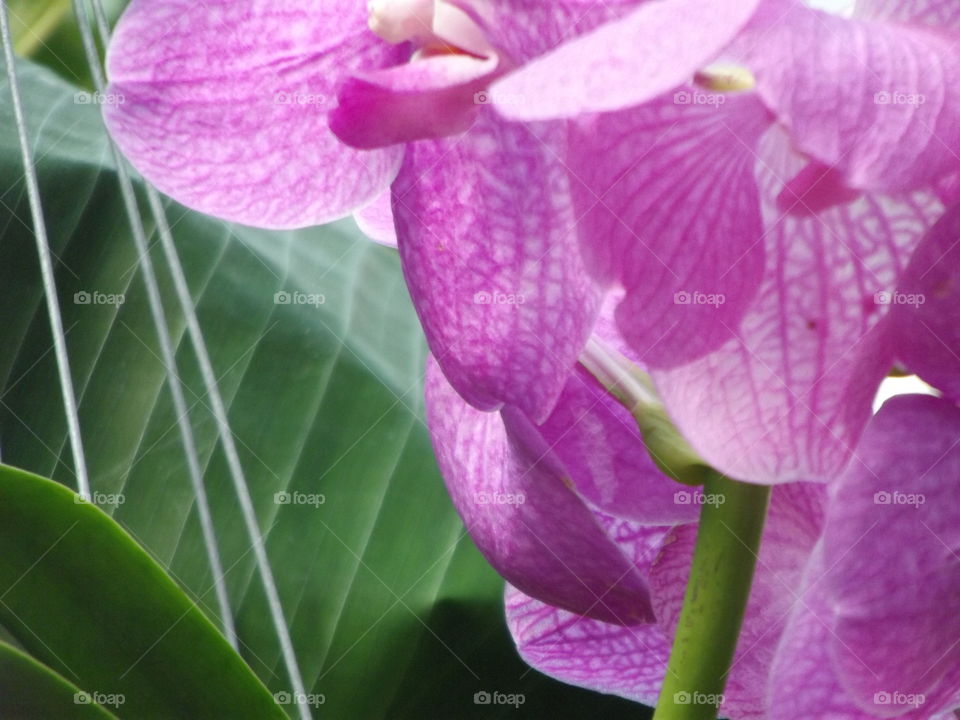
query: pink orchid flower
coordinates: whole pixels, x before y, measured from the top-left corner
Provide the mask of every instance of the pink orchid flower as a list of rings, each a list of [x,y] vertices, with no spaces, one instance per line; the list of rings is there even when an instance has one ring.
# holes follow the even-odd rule
[[[120,21],[108,54],[108,71],[114,92],[123,92],[126,103],[105,109],[107,126],[125,154],[145,177],[184,205],[230,220],[266,227],[286,228],[321,223],[356,212],[359,225],[382,242],[397,241],[406,279],[432,351],[455,388],[477,407],[488,411],[514,404],[539,422],[547,418],[592,329],[601,293],[585,271],[577,247],[577,218],[563,161],[567,140],[563,123],[512,123],[497,116],[485,91],[490,83],[575,36],[628,11],[640,0],[539,2],[534,0],[374,0],[366,10],[358,0],[286,0],[268,3],[257,0],[134,0]],[[725,7],[729,14],[709,10],[714,47],[721,47],[743,27],[756,1],[687,2],[691,9]]]
[[[829,490],[821,483],[788,483],[775,488],[759,554],[758,568],[719,715],[737,720],[776,720],[799,717],[863,720],[882,717],[939,718],[960,707],[960,619],[958,560],[960,509],[952,500],[960,467],[960,408],[946,400],[927,396],[898,396],[887,402],[863,434],[854,459]],[[632,420],[588,375],[573,375],[551,419],[537,427],[512,409],[498,414],[480,412],[465,403],[431,362],[427,388],[428,414],[438,458],[452,496],[477,546],[509,582],[506,594],[507,620],[522,656],[533,667],[562,681],[652,705],[657,701],[684,595],[697,532],[694,519],[700,505],[715,500],[662,477],[642,451]]]
[[[549,412],[592,326],[599,294],[582,269],[569,228],[574,224],[566,177],[556,157],[561,133],[533,133],[520,124],[501,121],[481,93],[491,80],[531,56],[556,45],[567,33],[609,17],[576,0],[542,9],[532,3],[508,15],[505,3],[483,4],[421,0],[374,0],[367,9],[359,0],[210,1],[134,0],[120,21],[108,52],[108,71],[114,91],[124,93],[126,103],[105,110],[109,132],[139,171],[166,193],[190,207],[230,220],[263,227],[288,228],[327,222],[356,212],[359,225],[381,242],[398,243],[405,274],[431,348],[458,390],[481,408],[515,404],[541,419]]]
[[[493,96],[525,95],[530,101],[498,108],[512,119],[575,118],[568,158],[581,225],[581,244],[590,271],[603,285],[627,290],[617,313],[619,328],[649,370],[677,426],[709,464],[733,478],[762,484],[834,478],[847,463],[867,420],[877,386],[897,358],[936,381],[917,351],[907,358],[895,328],[896,288],[924,234],[956,198],[960,168],[960,93],[950,79],[960,73],[960,5],[945,0],[859,1],[851,18],[814,10],[798,0],[767,0],[732,41],[719,48],[702,37],[675,32],[689,10],[684,2],[670,0],[642,5],[536,59],[493,85]],[[928,332],[927,348],[938,343]]]
[[[916,395],[891,398],[871,422],[857,447],[857,459],[837,479],[831,494],[820,484],[792,483],[775,488],[759,557],[757,573],[720,713],[735,720],[777,720],[796,717],[853,720],[893,717],[916,719],[947,718],[960,706],[960,624],[960,577],[957,573],[960,511],[953,499],[960,466],[960,409],[944,399]],[[506,595],[508,622],[524,658],[537,669],[567,682],[654,705],[665,674],[670,641],[680,611],[696,533],[694,524],[665,528],[620,519],[617,532],[632,538],[641,532],[647,541],[635,567],[647,580],[656,622],[627,624],[574,613],[511,586]]]
[[[720,716],[746,720],[816,717],[850,720],[890,717],[947,720],[960,705],[960,572],[960,506],[953,500],[960,471],[959,359],[951,349],[960,346],[960,206],[955,206],[925,236],[902,276],[896,294],[929,298],[929,302],[893,306],[888,331],[901,359],[937,378],[946,397],[903,396],[890,399],[868,424],[848,462],[828,485],[811,482],[785,483],[774,489],[745,620],[723,698]],[[664,478],[645,453],[633,418],[587,373],[572,375],[550,419],[537,426],[514,410],[494,414],[478,412],[460,398],[433,365],[427,384],[428,419],[441,468],[457,508],[482,552],[510,583],[506,595],[507,619],[522,656],[531,666],[562,681],[652,705],[657,702],[686,588],[698,530],[696,515],[701,505],[719,500]],[[638,359],[617,332],[608,302],[594,338],[636,364]]]

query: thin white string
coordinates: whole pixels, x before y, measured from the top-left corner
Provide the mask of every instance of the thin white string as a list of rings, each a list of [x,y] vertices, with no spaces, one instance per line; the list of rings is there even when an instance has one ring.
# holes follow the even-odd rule
[[[87,500],[91,499],[91,491],[80,429],[76,397],[71,374],[53,267],[34,164],[21,102],[20,89],[16,71],[12,40],[9,23],[7,1],[3,0],[0,15],[0,29],[15,121],[22,155],[27,193],[31,212],[40,265],[43,288],[49,317],[73,460],[79,495]]]
[[[202,332],[194,310],[193,302],[173,240],[171,231],[159,195],[151,186],[147,185],[148,200],[157,224],[162,246],[174,281],[175,288],[185,319],[211,405],[235,490],[252,546],[271,616],[279,642],[292,689],[298,699],[297,706],[302,719],[310,720],[311,714],[305,701],[305,689],[271,568],[257,520],[256,515],[225,408]],[[105,45],[109,40],[106,20],[100,0],[91,0]],[[103,73],[95,53],[89,58],[95,78],[102,91]],[[80,23],[82,32],[90,33],[84,17]]]
[[[158,285],[132,183],[117,148],[111,142],[111,150],[116,166],[123,201],[129,220],[147,293],[152,320],[157,332],[162,359],[167,371],[167,379],[187,462],[189,478],[196,497],[198,515],[220,611],[224,634],[231,646],[237,647],[236,631],[207,495],[204,484],[188,409],[177,369],[175,355]],[[97,90],[102,93],[104,88],[103,77],[84,6],[75,0],[74,6],[85,50]]]

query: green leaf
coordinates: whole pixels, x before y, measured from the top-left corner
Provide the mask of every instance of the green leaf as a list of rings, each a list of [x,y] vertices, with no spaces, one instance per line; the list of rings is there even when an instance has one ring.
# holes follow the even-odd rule
[[[0,620],[27,650],[62,675],[68,677],[100,703],[115,707],[127,717],[284,717],[271,695],[205,616],[150,557],[108,516],[56,482],[0,465]]]
[[[475,706],[472,697],[479,690],[526,693],[529,716],[581,717],[587,709],[636,716],[636,706],[553,683],[526,668],[516,655],[502,617],[502,582],[473,547],[451,505],[434,462],[422,406],[423,338],[404,285],[395,252],[364,241],[350,221],[296,232],[271,233],[227,225],[170,204],[168,214],[218,376],[305,681],[320,714],[327,718],[516,717],[513,707]],[[211,577],[157,344],[113,172],[109,166],[97,110],[71,102],[74,89],[26,65],[21,76],[29,89],[27,114],[33,128],[51,243],[60,260],[57,275],[93,490],[104,494],[106,510],[169,571],[214,621],[218,621]],[[75,486],[22,184],[0,196],[0,410],[0,446],[5,461]],[[166,272],[159,278],[190,412],[244,658],[274,693],[290,689],[195,359]],[[13,179],[21,174],[18,154],[8,132],[7,108],[0,103],[0,171]],[[73,303],[77,292],[125,295],[123,305]],[[277,292],[306,292],[305,303],[276,304]],[[166,267],[158,250],[153,261]]]
[[[93,701],[94,696],[86,693],[24,652],[0,641],[0,716],[7,718],[59,718],[63,720],[111,720],[117,717]],[[105,696],[98,698],[105,701],[116,699]]]

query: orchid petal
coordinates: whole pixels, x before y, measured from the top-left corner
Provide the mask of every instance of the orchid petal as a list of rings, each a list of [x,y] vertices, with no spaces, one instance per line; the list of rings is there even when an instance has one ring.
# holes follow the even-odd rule
[[[665,672],[670,650],[670,641],[660,627],[654,624],[627,626],[617,625],[583,617],[544,603],[508,585],[506,593],[507,623],[523,660],[541,672],[569,684],[629,698],[647,705],[655,704]]]
[[[726,686],[721,715],[734,718],[763,718],[766,704],[766,685],[770,666],[791,607],[797,602],[806,561],[821,532],[827,491],[822,485],[795,483],[777,487],[772,494],[770,507],[763,535],[756,573],[729,678]],[[683,602],[697,535],[697,526],[677,527],[667,539],[650,575],[651,590],[659,624],[670,637],[675,631]],[[719,501],[707,496],[704,501]]]
[[[515,66],[520,66],[578,36],[582,35],[611,20],[624,16],[644,0],[609,0],[599,3],[594,0],[556,0],[550,3],[539,0],[446,0],[445,4],[457,4],[472,16],[488,37],[494,39],[497,49]]]
[[[608,536],[600,520],[569,487],[566,470],[528,421],[514,410],[509,417],[479,411],[466,404],[443,377],[438,365],[431,359],[427,374],[427,414],[437,458],[452,499],[475,543],[487,559],[508,581],[550,604],[620,624],[631,624],[651,618],[646,582],[629,557]]]
[[[920,698],[927,716],[960,691],[960,580],[957,550],[960,546],[960,506],[956,504],[957,482],[960,477],[960,408],[943,399],[920,395],[905,395],[889,399],[867,427],[848,471],[840,478],[829,510],[824,537],[824,562],[830,570],[824,585],[834,614],[832,643],[838,675],[857,705],[875,711],[876,698],[882,693],[899,693],[905,699],[896,708],[880,707],[880,715],[892,716],[914,703],[909,697]]]
[[[944,29],[960,30],[960,5],[952,0],[856,0],[855,16],[860,18],[922,24]]]
[[[512,403],[538,423],[548,416],[591,332],[600,295],[584,271],[576,243],[574,214],[569,195],[568,174],[554,153],[562,152],[562,127],[528,127],[503,121],[487,108],[464,138],[413,143],[393,190],[393,207],[404,273],[429,344],[451,383],[469,402],[482,409],[493,409]]]
[[[372,240],[386,246],[396,248],[397,244],[396,233],[391,204],[391,192],[387,190],[379,195],[369,204],[355,212],[353,216],[355,221],[362,232]]]
[[[651,373],[670,413],[684,435],[707,462],[729,476],[763,484],[803,480],[830,480],[845,465],[870,414],[873,396],[894,358],[884,319],[890,310],[879,294],[893,288],[911,253],[942,208],[933,195],[917,194],[895,199],[874,195],[806,217],[780,215],[775,204],[785,179],[794,176],[802,165],[778,129],[762,142],[760,175],[765,219],[768,266],[756,299],[740,325],[739,336],[711,354],[684,367]]]
[[[586,370],[578,369],[567,384],[551,416],[538,428],[544,439],[562,461],[579,494],[605,513],[649,525],[695,522],[699,514],[698,492],[680,485],[666,476],[655,466],[646,449],[635,419]]]
[[[899,359],[913,372],[954,400],[960,400],[960,204],[948,211],[928,235],[915,253],[899,284],[898,290],[886,298],[893,304],[891,319]]]
[[[671,96],[634,109],[592,117],[576,124],[571,137],[570,165],[581,222],[583,251],[594,273],[604,281],[626,288],[627,296],[617,311],[619,329],[646,366],[669,367],[686,363],[718,347],[734,334],[759,285],[764,265],[763,228],[754,169],[757,143],[772,118],[753,96],[706,93],[687,86]]]
[[[330,115],[330,128],[344,143],[357,148],[375,148],[422,139],[458,134],[467,130],[475,119],[482,90],[499,63],[496,57],[480,58],[459,54],[446,54],[419,59],[403,65],[375,72],[356,74],[345,80],[338,93],[338,106]]]
[[[669,0],[643,3],[629,14],[578,37],[526,65],[494,86],[494,102],[498,93],[524,99],[524,103],[509,103],[497,108],[509,118],[527,120],[572,117],[585,112],[617,110],[648,101],[688,80],[719,53],[748,22],[762,1],[758,0]]]
[[[353,0],[334,0],[320,4],[294,0],[255,4],[220,0],[198,3],[185,0],[134,0],[119,22],[108,53],[109,93],[124,100],[104,107],[105,120],[114,139],[135,167],[161,190],[189,207],[233,221],[272,228],[288,228],[326,222],[346,215],[385,189],[397,171],[402,151],[398,148],[369,152],[347,148],[328,130],[327,119],[340,77],[401,62],[409,51],[387,45],[369,32],[364,7]]]
[[[847,695],[834,671],[830,649],[831,645],[830,610],[822,592],[813,589],[822,578],[824,570],[821,548],[817,547],[807,566],[803,583],[804,590],[790,616],[782,635],[775,659],[771,666],[768,684],[768,717],[772,719],[789,718],[822,717],[834,720],[874,720],[877,716],[857,707]]]
[[[850,187],[873,192],[901,192],[925,187],[960,168],[960,94],[949,79],[960,73],[960,61],[955,47],[956,39],[921,27],[852,20],[799,8],[772,27],[746,35],[739,41],[749,48],[745,58],[756,76],[758,93],[789,129],[797,149],[843,173]]]

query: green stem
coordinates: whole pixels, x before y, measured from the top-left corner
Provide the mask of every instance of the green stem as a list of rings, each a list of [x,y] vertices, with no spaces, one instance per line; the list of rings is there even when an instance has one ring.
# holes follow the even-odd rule
[[[61,25],[71,9],[70,0],[32,0],[29,4],[15,2],[11,4],[12,28],[15,52],[24,57],[29,57],[39,50]]]
[[[654,720],[715,720],[733,658],[751,586],[771,488],[738,482],[714,472],[707,480],[693,561],[678,625]]]

